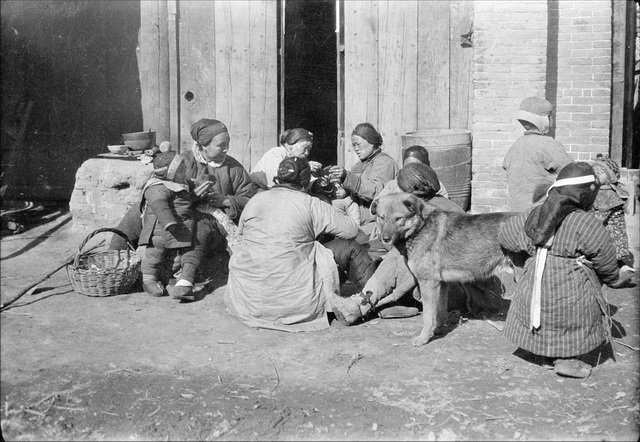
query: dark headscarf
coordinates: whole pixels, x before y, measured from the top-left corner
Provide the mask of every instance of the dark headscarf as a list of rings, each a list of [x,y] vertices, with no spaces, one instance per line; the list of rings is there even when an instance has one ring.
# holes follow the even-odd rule
[[[279,164],[277,175],[274,179],[275,184],[288,184],[295,187],[299,187],[305,189],[309,185],[311,176],[311,170],[307,160],[299,157],[287,157]]]
[[[382,137],[378,131],[369,123],[360,123],[353,129],[352,135],[357,135],[363,138],[368,142],[374,146],[379,147],[382,145],[383,141]]]
[[[422,199],[432,199],[440,189],[439,180],[436,173],[431,167],[421,163],[410,163],[402,168],[399,172],[397,178],[398,187],[405,192],[413,194]]]
[[[543,246],[551,237],[567,215],[576,210],[588,211],[593,204],[599,187],[593,168],[586,162],[573,162],[564,167],[559,173],[556,181],[549,190],[547,199],[530,213],[525,223],[525,232],[533,241],[535,246]]]
[[[403,153],[403,163],[407,158],[412,157],[418,159],[422,163],[430,167],[430,162],[429,155],[428,151],[422,146],[418,145],[414,145],[405,149]]]
[[[191,126],[190,133],[194,141],[195,141],[201,146],[208,146],[214,137],[220,134],[228,131],[227,127],[221,122],[219,120],[202,118]]]
[[[292,145],[300,141],[313,141],[313,134],[309,131],[303,128],[295,128],[284,131],[280,139],[281,144],[287,144]]]

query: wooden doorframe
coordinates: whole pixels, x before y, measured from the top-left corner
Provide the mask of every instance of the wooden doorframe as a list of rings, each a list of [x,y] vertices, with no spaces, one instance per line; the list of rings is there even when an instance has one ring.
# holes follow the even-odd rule
[[[624,167],[631,168],[633,157],[633,123],[634,77],[635,32],[636,16],[635,2],[615,0],[612,2],[613,24],[612,81],[611,100],[611,122],[610,145],[610,157]],[[623,159],[623,150],[627,151]]]
[[[336,156],[338,165],[344,167],[345,163],[345,143],[348,142],[345,138],[345,104],[344,100],[345,90],[344,86],[345,84],[344,59],[345,55],[344,32],[344,0],[336,0],[336,36],[337,76],[337,133]]]

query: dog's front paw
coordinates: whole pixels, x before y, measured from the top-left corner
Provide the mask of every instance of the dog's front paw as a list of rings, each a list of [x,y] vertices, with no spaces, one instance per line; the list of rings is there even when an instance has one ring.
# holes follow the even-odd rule
[[[422,346],[428,343],[429,339],[429,338],[421,334],[417,336],[413,338],[412,338],[411,342],[412,346],[417,347]]]

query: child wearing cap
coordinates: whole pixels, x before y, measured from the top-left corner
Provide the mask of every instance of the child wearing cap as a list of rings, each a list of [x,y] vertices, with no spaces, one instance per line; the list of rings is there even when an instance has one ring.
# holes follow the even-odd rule
[[[506,171],[509,202],[511,209],[515,211],[522,211],[540,201],[554,181],[559,170],[574,160],[567,154],[563,145],[548,134],[551,124],[552,104],[545,99],[537,97],[529,97],[522,101],[517,114],[517,119],[525,129],[524,135],[517,139],[505,155],[502,167]]]
[[[593,168],[601,184],[593,206],[592,212],[597,219],[601,221],[606,228],[616,248],[616,254],[621,272],[619,280],[612,287],[617,288],[625,284],[634,275],[634,257],[630,251],[625,218],[625,201],[628,197],[628,193],[619,181],[620,175],[618,164],[614,160],[607,158],[595,160],[592,164]]]
[[[170,150],[166,150],[156,154],[153,161],[154,173],[144,187],[141,210],[151,210],[158,220],[153,232],[151,242],[147,246],[141,265],[144,292],[156,297],[168,295],[166,289],[160,278],[160,273],[170,250],[179,255],[182,272],[182,277],[177,284],[193,287],[197,266],[201,263],[199,253],[193,251],[193,234],[195,226],[195,214],[191,206],[191,200],[189,184],[185,175],[185,163],[181,156]],[[208,177],[202,177],[200,181],[209,181]]]

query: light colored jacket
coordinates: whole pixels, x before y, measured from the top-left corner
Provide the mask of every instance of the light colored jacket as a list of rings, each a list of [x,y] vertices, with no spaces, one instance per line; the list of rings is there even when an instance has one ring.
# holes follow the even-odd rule
[[[562,144],[553,138],[534,131],[527,131],[524,135],[516,140],[505,156],[502,167],[506,172],[510,207],[514,211],[522,211],[538,202],[545,196],[548,189],[555,181],[558,173],[562,168],[574,160],[567,154]]]
[[[258,194],[249,201],[242,214],[238,228],[240,243],[235,249],[229,263],[229,273],[225,301],[228,311],[250,327],[275,329],[286,331],[307,331],[323,329],[329,327],[327,312],[331,310],[326,299],[340,290],[338,271],[331,251],[322,246],[316,239],[321,233],[327,233],[343,239],[354,239],[358,233],[357,223],[328,204],[301,191],[282,186],[276,186],[269,190]]]
[[[278,168],[281,162],[290,155],[284,146],[277,146],[268,150],[251,169],[250,174],[254,182],[264,189],[273,187],[275,184],[273,180],[277,175]]]

